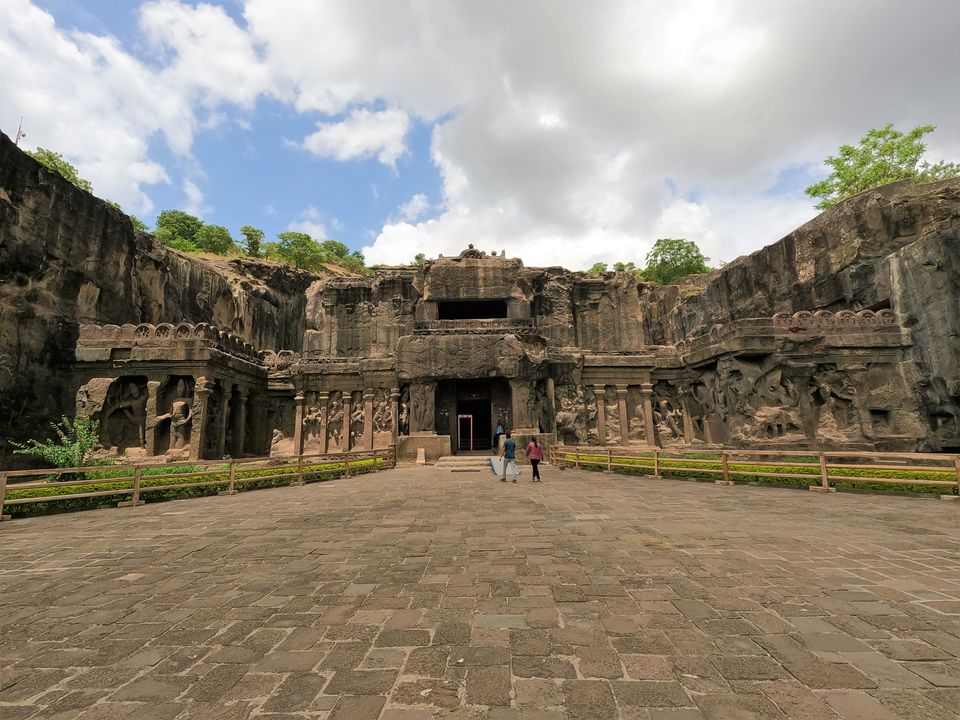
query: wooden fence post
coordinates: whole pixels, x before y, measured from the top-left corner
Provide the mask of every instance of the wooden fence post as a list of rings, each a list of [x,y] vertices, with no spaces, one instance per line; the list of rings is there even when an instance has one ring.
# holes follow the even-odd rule
[[[654,451],[654,478],[660,478],[659,461],[659,449],[655,448]]]
[[[345,475],[346,479],[351,477],[350,468],[350,460],[348,456],[345,461]]]
[[[580,469],[580,454],[579,447],[577,447],[575,451],[575,464],[577,469]]]
[[[227,494],[232,495],[237,493],[235,486],[236,478],[236,465],[235,461],[231,460],[230,465],[229,482]]]
[[[5,498],[7,479],[7,472],[0,472],[0,521],[10,520],[12,516],[3,513]]]
[[[727,451],[722,451],[721,455],[722,457],[722,480],[715,481],[715,484],[730,486],[734,483],[730,480],[729,465],[729,459]]]
[[[606,452],[607,452],[607,462],[606,469],[607,473],[612,472],[612,452],[609,447]]]
[[[298,457],[297,469],[297,473],[295,485],[301,486],[304,484],[303,473],[303,456],[301,453]]]
[[[830,488],[828,470],[825,453],[822,450],[819,454],[819,460],[821,484],[819,485],[809,486],[809,490],[816,492],[827,493],[836,493],[836,488]]]
[[[135,507],[144,504],[140,499],[142,472],[141,465],[137,464],[134,468],[133,485],[131,499],[128,501],[124,501],[118,502],[117,507]]]
[[[955,458],[955,465],[957,477],[957,481],[956,486],[953,491],[953,496],[960,496],[960,457]],[[2,511],[2,489],[0,489],[0,511]],[[1,479],[0,483],[2,483]],[[0,488],[2,488],[1,484]]]

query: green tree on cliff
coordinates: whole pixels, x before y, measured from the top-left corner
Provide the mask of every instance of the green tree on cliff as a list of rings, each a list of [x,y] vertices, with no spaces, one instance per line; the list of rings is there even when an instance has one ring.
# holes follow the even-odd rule
[[[177,245],[191,245],[193,249],[187,251],[195,251],[199,249],[196,243],[196,235],[204,223],[198,218],[181,210],[164,210],[157,217],[155,235],[165,244],[182,249],[186,249]]]
[[[289,231],[277,234],[279,242],[270,244],[268,255],[272,255],[282,261],[301,269],[312,270],[320,270],[327,257],[320,245],[306,233]]]
[[[244,243],[247,255],[255,258],[260,257],[261,249],[261,245],[264,235],[263,230],[249,225],[245,225],[240,228],[240,232],[244,237]]]
[[[203,251],[222,255],[227,254],[237,249],[234,241],[226,227],[215,225],[203,224],[197,231],[193,242]]]
[[[598,262],[592,265],[587,271],[589,273],[602,273],[608,271],[608,263]]]
[[[92,183],[89,181],[80,177],[75,167],[64,159],[61,154],[39,147],[35,150],[26,152],[32,157],[50,170],[58,174],[79,188],[88,192],[92,192]]]
[[[823,162],[832,170],[827,178],[806,188],[806,195],[821,201],[815,206],[819,209],[825,209],[846,198],[866,190],[896,181],[908,179],[919,183],[960,176],[960,164],[941,162],[932,165],[921,159],[927,147],[921,138],[934,131],[935,125],[918,126],[904,134],[894,129],[891,123],[881,129],[872,129],[866,133],[857,146],[843,145],[835,156],[831,155]]]
[[[640,273],[642,279],[660,283],[671,283],[685,276],[710,272],[711,268],[707,264],[709,259],[704,256],[695,242],[682,239],[661,238],[657,240],[653,248],[646,258],[646,266]]]

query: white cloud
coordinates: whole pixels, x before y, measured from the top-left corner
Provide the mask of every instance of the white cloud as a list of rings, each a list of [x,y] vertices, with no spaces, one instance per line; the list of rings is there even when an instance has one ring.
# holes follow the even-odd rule
[[[315,240],[320,241],[330,238],[328,226],[336,230],[342,229],[342,223],[336,217],[328,216],[313,206],[309,206],[302,211],[296,220],[288,224],[287,230],[306,233]]]
[[[411,197],[409,201],[400,205],[398,209],[401,218],[406,221],[415,221],[425,212],[431,208],[428,197],[425,194],[419,193]]]
[[[364,108],[355,108],[344,121],[332,123],[317,123],[317,131],[307,136],[303,142],[303,147],[317,156],[345,160],[375,156],[383,164],[394,168],[397,158],[406,151],[405,137],[410,125],[409,116],[401,110],[389,109],[382,111],[371,111]]]
[[[202,218],[207,213],[213,209],[204,204],[204,195],[201,189],[193,180],[188,179],[184,181],[183,190],[186,198],[184,203],[183,210],[191,214]]]

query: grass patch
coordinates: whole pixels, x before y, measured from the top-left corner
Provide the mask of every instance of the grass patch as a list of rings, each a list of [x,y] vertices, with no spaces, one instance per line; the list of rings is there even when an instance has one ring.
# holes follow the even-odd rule
[[[85,471],[86,480],[104,480],[102,482],[73,486],[67,482],[52,482],[46,487],[17,490],[16,485],[8,485],[6,493],[6,501],[34,498],[38,501],[4,506],[3,512],[14,517],[60,513],[114,506],[119,502],[131,498],[134,480],[134,468],[130,466]],[[141,471],[141,500],[149,503],[170,500],[214,495],[229,488],[229,464],[210,466],[175,464],[176,465],[143,467]],[[245,469],[240,464],[235,474],[235,489],[242,492],[252,490],[289,485],[297,478],[284,476],[296,472],[296,466],[268,467]],[[344,461],[303,465],[303,482],[316,482],[342,477],[347,473]],[[374,472],[374,459],[350,460],[350,475]],[[43,499],[59,496],[78,495],[89,493],[111,493],[106,495],[48,500]],[[166,486],[187,484],[195,482],[211,483],[199,487],[162,489]],[[384,458],[377,458],[377,470],[386,468]],[[180,477],[155,477],[177,473]]]
[[[951,493],[955,487],[945,486],[919,485],[908,482],[901,483],[871,482],[871,479],[936,480],[956,483],[957,475],[953,470],[945,468],[943,472],[898,470],[861,469],[852,464],[839,467],[828,467],[828,476],[864,477],[864,481],[848,480],[831,480],[830,485],[840,491],[860,491],[941,495]],[[805,489],[812,485],[820,485],[820,469],[818,457],[791,457],[789,462],[806,463],[807,468],[774,464],[745,464],[732,461],[728,463],[730,478],[733,483]],[[680,463],[668,457],[661,457],[659,461],[660,476],[668,478],[703,481],[713,481],[722,477],[721,472],[701,472],[722,470],[722,463],[717,453],[684,454],[684,459],[698,461]],[[643,453],[633,458],[612,457],[612,471],[622,474],[654,475],[654,453]],[[584,470],[607,471],[607,455],[591,455],[581,454],[578,461]],[[576,454],[566,453],[563,456],[566,465],[576,465]]]

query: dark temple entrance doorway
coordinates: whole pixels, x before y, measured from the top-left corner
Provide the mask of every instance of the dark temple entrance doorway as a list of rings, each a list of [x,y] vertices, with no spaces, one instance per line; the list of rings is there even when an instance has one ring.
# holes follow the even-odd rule
[[[440,435],[449,435],[452,453],[488,453],[492,447],[497,418],[501,417],[505,427],[509,425],[510,389],[505,378],[488,378],[439,380],[437,388],[437,430]]]

